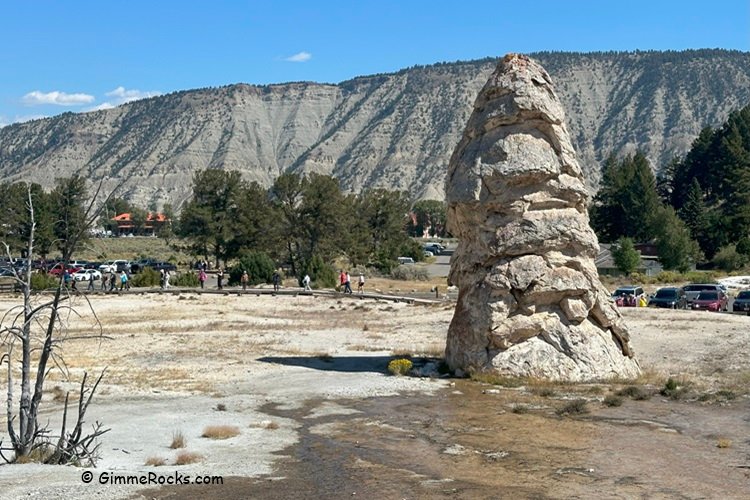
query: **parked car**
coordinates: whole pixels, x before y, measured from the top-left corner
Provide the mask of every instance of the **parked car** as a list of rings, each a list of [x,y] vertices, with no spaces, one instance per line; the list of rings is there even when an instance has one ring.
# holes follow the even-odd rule
[[[732,308],[733,312],[745,312],[750,311],[750,290],[739,291],[733,302]]]
[[[445,249],[446,248],[437,243],[428,243],[423,246],[423,250],[430,252],[434,255],[440,255]]]
[[[177,266],[169,262],[161,261],[156,261],[151,263],[150,267],[157,271],[163,270],[166,271],[173,272],[177,270]]]
[[[416,262],[410,257],[398,257],[397,259],[400,265],[409,264],[413,264]]]
[[[693,283],[683,287],[687,297],[688,304],[692,304],[697,298],[702,291],[716,291],[721,293],[722,295],[726,296],[726,294],[719,284],[715,283]]]
[[[130,263],[126,260],[118,259],[120,260],[111,260],[99,266],[99,271],[103,273],[113,272],[119,273],[123,271],[130,272]]]
[[[94,281],[101,280],[102,274],[98,270],[94,269],[80,269],[72,274],[73,279],[80,282],[83,281],[89,281],[93,275]]]
[[[131,264],[131,270],[133,273],[137,273],[148,267],[153,269],[157,271],[163,270],[172,272],[176,270],[176,266],[168,262],[155,260],[156,259],[143,259]]]
[[[650,299],[648,303],[648,307],[654,307],[678,309],[687,309],[687,299],[684,289],[677,287],[666,287],[664,288],[660,288]]]
[[[692,308],[696,310],[705,310],[719,312],[728,310],[728,299],[726,295],[719,290],[702,290],[692,304]]]
[[[57,277],[63,274],[65,269],[62,263],[56,263],[47,273]],[[83,268],[74,266],[69,264],[66,269],[72,274],[78,271]]]

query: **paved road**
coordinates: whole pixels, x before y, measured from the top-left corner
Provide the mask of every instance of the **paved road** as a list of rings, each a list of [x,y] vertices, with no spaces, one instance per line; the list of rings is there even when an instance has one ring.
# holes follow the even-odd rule
[[[444,253],[440,255],[436,256],[436,261],[433,263],[426,266],[430,277],[447,277],[449,273],[450,267],[450,259],[452,254],[452,250],[448,253]]]

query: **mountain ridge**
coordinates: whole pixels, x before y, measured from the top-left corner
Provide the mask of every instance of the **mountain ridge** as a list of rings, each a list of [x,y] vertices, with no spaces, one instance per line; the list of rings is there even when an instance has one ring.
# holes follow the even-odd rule
[[[394,72],[360,76],[337,83],[295,82],[256,85],[244,83],[179,91],[125,104],[112,109],[73,114],[69,113],[0,128],[0,174],[7,180],[33,180],[49,187],[56,177],[80,173],[94,180],[105,179],[105,188],[129,179],[125,196],[139,205],[181,204],[189,195],[192,172],[201,168],[239,169],[245,178],[269,185],[282,171],[317,172],[336,176],[348,192],[377,187],[408,190],[414,198],[444,199],[443,186],[448,161],[472,110],[475,97],[496,65],[496,57],[474,60],[417,65]],[[750,103],[750,52],[715,49],[682,51],[595,52],[591,53],[547,52],[529,54],[548,70],[566,111],[567,126],[590,186],[597,186],[600,163],[610,152],[623,155],[642,149],[656,169],[675,155],[685,153],[703,126],[719,126],[731,111]]]

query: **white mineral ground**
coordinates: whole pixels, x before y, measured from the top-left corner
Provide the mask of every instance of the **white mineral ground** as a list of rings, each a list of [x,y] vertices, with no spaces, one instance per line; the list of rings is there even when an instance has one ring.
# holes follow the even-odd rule
[[[352,413],[347,401],[391,395],[425,398],[450,393],[450,379],[387,376],[384,368],[393,353],[441,356],[454,305],[420,306],[353,298],[299,296],[135,295],[93,297],[91,302],[107,340],[68,340],[61,351],[68,364],[71,382],[65,382],[59,372],[53,371],[47,381],[41,423],[48,422],[53,433],[58,429],[61,406],[54,395],[62,389],[74,390],[85,369],[92,375],[107,367],[107,373],[86,417],[89,423],[100,421],[112,430],[102,437],[97,473],[110,470],[119,473],[147,471],[253,477],[273,473],[284,449],[293,449],[305,418],[281,418],[261,412],[262,406],[272,402],[282,408],[300,408],[311,400],[322,401],[306,417]],[[667,375],[686,377],[706,389],[730,386],[747,390],[750,335],[748,317],[687,311],[632,309],[625,312],[632,336],[631,342],[645,371],[662,384]],[[0,498],[124,498],[143,487],[84,485],[80,479],[83,468],[28,464],[0,466]],[[185,450],[203,455],[200,462],[184,466],[172,465],[179,450],[169,449],[174,431],[181,431],[188,441]],[[71,318],[71,335],[97,331],[93,314],[80,298],[75,305],[81,316]],[[207,425],[232,425],[241,430],[238,437],[220,441],[199,437]],[[737,441],[729,451],[734,460],[742,462],[748,444]],[[143,465],[151,457],[163,458],[168,465],[156,468]],[[5,311],[15,304],[8,296],[0,298],[0,311]],[[4,421],[0,421],[0,436],[7,443]],[[7,393],[3,379],[0,391]]]

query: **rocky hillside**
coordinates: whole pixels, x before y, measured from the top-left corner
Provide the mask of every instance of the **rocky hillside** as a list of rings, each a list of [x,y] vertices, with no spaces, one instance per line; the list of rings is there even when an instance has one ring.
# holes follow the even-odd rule
[[[173,202],[177,207],[189,194],[193,170],[205,168],[239,169],[247,178],[268,185],[282,171],[317,172],[336,175],[351,192],[378,186],[408,190],[414,197],[443,199],[447,163],[472,109],[473,100],[496,65],[493,59],[408,68],[396,73],[361,77],[338,84],[294,83],[263,86],[239,85],[179,92],[134,102],[112,109],[78,114],[68,113],[45,119],[0,128],[0,176],[7,180],[30,179],[50,185],[55,178],[79,172],[94,180],[104,178],[108,187],[127,179],[125,196],[138,204]],[[532,53],[550,73],[567,114],[569,131],[590,185],[597,185],[600,161],[609,154],[645,150],[655,169],[687,148],[703,126],[719,126],[731,111],[750,104],[750,53],[717,50],[675,52],[597,53]]]

